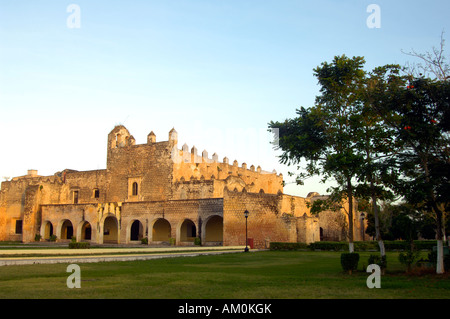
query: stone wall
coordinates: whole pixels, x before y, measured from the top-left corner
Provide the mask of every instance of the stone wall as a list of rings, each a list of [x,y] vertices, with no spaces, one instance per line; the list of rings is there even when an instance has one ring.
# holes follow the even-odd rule
[[[252,193],[224,190],[224,245],[245,245],[245,219],[244,212],[248,209],[249,215],[247,220],[248,236],[253,242],[254,248],[267,248],[270,241],[291,242],[311,242],[319,239],[318,218],[310,216],[308,212],[304,211],[305,208],[303,200],[291,200],[292,196],[277,194]],[[286,203],[289,203],[289,213],[282,210]]]

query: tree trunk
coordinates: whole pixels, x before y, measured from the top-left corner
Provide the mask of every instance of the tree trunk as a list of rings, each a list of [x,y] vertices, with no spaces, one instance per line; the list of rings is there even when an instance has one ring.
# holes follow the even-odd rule
[[[378,209],[376,201],[377,201],[376,196],[373,191],[372,194],[372,203],[375,222],[376,239],[378,243],[380,249],[380,253],[381,257],[385,256],[385,250],[384,243],[381,237]],[[372,182],[370,186],[373,186]]]
[[[347,180],[347,188],[348,202],[349,208],[348,212],[349,226],[348,232],[349,240],[349,252],[352,253],[354,252],[354,246],[353,239],[354,241],[353,230],[353,195],[352,193],[353,191],[350,177]]]
[[[436,231],[437,235],[437,258],[436,273],[438,274],[442,274],[445,272],[444,265],[443,242],[443,230],[442,213],[438,207],[435,207],[436,219],[436,225],[437,227]]]

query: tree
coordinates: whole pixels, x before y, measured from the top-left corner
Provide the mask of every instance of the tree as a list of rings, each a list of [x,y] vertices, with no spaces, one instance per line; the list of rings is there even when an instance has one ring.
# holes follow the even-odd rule
[[[367,79],[365,89],[361,98],[363,101],[361,112],[358,148],[365,155],[364,160],[361,164],[358,180],[360,183],[357,187],[356,192],[358,197],[371,200],[374,223],[375,236],[379,245],[381,258],[385,257],[385,250],[380,229],[378,200],[392,200],[394,196],[393,192],[383,184],[383,174],[385,169],[384,162],[388,159],[396,155],[397,147],[393,132],[393,128],[386,122],[380,119],[379,115],[373,111],[386,95],[396,91],[405,84],[406,78],[399,75],[401,69],[399,65],[386,65],[381,67],[377,67],[367,75]]]
[[[432,212],[436,220],[436,236],[438,244],[437,263],[436,273],[444,273],[443,254],[444,222],[446,213],[449,209],[450,195],[450,83],[446,81],[422,78],[411,78],[407,86],[386,94],[381,103],[376,104],[375,109],[380,116],[393,130],[398,150],[395,157],[388,160],[386,164],[391,178],[386,180],[397,193],[402,195],[408,203]]]
[[[445,43],[444,36],[444,31],[441,34],[440,44],[439,48],[433,47],[431,52],[419,53],[414,50],[407,52],[402,52],[419,59],[421,62],[412,64],[408,64],[406,67],[407,72],[412,76],[417,78],[434,76],[437,79],[441,81],[447,81],[450,77],[450,66],[446,59],[444,52]]]
[[[361,106],[361,91],[364,87],[365,73],[362,67],[365,63],[364,58],[360,57],[349,58],[344,55],[335,57],[331,63],[324,62],[318,67],[314,69],[314,74],[319,81],[321,95],[317,96],[315,106],[308,109],[302,108],[297,111],[298,117],[293,119],[287,119],[283,123],[270,121],[269,128],[279,128],[279,142],[278,146],[283,152],[280,158],[281,163],[292,165],[299,165],[302,160],[306,160],[305,172],[299,174],[297,179],[300,184],[304,179],[315,174],[323,175],[323,182],[332,177],[336,182],[338,186],[332,189],[334,198],[346,198],[348,202],[348,229],[349,251],[354,252],[353,237],[353,207],[354,189],[353,180],[356,176],[363,157],[357,150],[357,141],[358,135],[355,129],[360,120],[358,110]]]

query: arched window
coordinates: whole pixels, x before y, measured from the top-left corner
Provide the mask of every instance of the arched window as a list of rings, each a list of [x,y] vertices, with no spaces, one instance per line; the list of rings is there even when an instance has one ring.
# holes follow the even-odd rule
[[[132,195],[134,196],[138,195],[138,186],[137,182],[134,182],[132,185]]]

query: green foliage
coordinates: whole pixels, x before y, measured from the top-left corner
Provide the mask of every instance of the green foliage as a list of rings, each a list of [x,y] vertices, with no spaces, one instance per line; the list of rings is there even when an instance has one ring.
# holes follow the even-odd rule
[[[51,242],[55,242],[57,240],[57,236],[53,234],[54,235],[51,235],[49,239]]]
[[[34,240],[36,241],[40,241],[42,237],[40,234],[36,234]]]
[[[314,251],[345,251],[348,247],[348,242],[319,241],[321,242],[314,242],[309,244],[303,243],[279,242],[270,242],[270,250],[303,250],[308,249]],[[396,240],[398,241],[384,241],[385,251],[407,251],[410,247],[410,242]],[[379,251],[379,246],[377,241],[356,241],[354,244],[355,251]],[[436,240],[413,240],[414,245],[417,250],[431,250],[437,245]]]
[[[271,242],[270,245],[270,250],[281,250],[285,251],[298,250],[303,250],[308,249],[308,245],[306,243],[302,243],[278,242]]]
[[[200,246],[201,246],[201,239],[199,237],[195,237],[194,240],[194,244]]]
[[[148,239],[149,238],[145,237],[141,239],[141,243],[145,245],[148,245]]]
[[[339,251],[348,249],[348,242],[336,242],[324,241],[320,241],[322,242],[318,242],[310,243],[309,246],[311,250],[322,250],[335,251]]]
[[[354,253],[342,253],[341,256],[341,265],[344,271],[348,271],[351,275],[352,271],[357,271],[357,268],[359,260],[359,255],[360,254],[352,252]]]
[[[71,249],[89,249],[90,247],[90,243],[88,242],[81,242],[71,241],[68,247]]]
[[[386,255],[383,256],[371,254],[368,259],[368,264],[375,264],[379,265],[381,269],[386,269],[387,267],[387,262]]]
[[[437,251],[434,250],[428,253],[428,262],[430,262],[435,267],[436,267],[437,259]],[[450,254],[444,254],[444,268],[447,272],[448,271],[450,270]]]
[[[412,267],[418,259],[420,254],[420,252],[415,246],[412,240],[409,243],[409,249],[404,252],[401,252],[398,257],[400,263],[406,266],[407,270],[407,272],[411,272]]]

